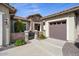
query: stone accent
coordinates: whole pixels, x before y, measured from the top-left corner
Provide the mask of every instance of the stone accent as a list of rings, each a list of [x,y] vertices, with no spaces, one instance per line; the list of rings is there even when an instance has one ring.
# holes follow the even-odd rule
[[[25,31],[25,40],[27,43],[28,39],[28,32],[30,31]]]
[[[38,32],[39,31],[35,30],[35,35],[34,39],[37,39],[38,37]]]

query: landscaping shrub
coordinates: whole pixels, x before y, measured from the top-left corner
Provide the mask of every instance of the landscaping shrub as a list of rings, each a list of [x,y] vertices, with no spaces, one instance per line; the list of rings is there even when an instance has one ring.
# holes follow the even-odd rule
[[[26,26],[22,21],[18,20],[15,24],[15,32],[24,32]]]
[[[21,39],[17,39],[15,42],[15,45],[18,46],[24,45],[26,43],[25,40]]]
[[[43,32],[39,32],[38,38],[41,39],[46,39],[45,34],[44,36]]]

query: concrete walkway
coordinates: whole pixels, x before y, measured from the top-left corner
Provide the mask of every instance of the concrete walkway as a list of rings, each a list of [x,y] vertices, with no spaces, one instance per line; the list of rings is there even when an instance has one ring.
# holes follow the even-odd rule
[[[36,39],[32,40],[31,39],[30,43],[27,44],[22,46],[16,47],[6,50],[0,52],[0,55],[3,56],[62,56],[63,55],[62,52],[62,47],[64,46],[65,42],[66,41],[60,41],[56,40],[58,41],[49,39],[43,40],[34,40]]]

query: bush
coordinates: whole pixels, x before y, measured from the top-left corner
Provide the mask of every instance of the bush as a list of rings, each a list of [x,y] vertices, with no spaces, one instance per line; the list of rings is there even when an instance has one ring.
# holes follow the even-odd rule
[[[38,36],[39,39],[46,39],[45,34],[44,36],[43,32],[40,32]]]
[[[24,32],[24,31],[26,27],[26,26],[21,20],[17,20],[19,21],[16,21],[15,26],[15,32]]]
[[[26,43],[25,40],[21,39],[17,39],[15,42],[15,45],[18,46],[24,45]]]

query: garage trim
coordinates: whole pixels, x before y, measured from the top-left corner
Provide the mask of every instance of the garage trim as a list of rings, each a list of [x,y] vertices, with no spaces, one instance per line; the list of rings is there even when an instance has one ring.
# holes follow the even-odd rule
[[[67,23],[67,41],[70,42],[74,43],[76,38],[76,35],[75,35],[76,34],[76,29],[75,28],[77,28],[75,27],[75,14],[74,13],[71,13],[69,14],[66,17],[63,16],[58,18],[52,18],[52,19],[50,19],[48,21],[46,21],[46,25],[45,26],[46,27],[46,37],[51,38],[49,37],[49,24],[50,22],[54,22],[54,21],[62,21],[62,20],[66,20],[66,23]],[[75,33],[75,34],[74,33]]]
[[[53,22],[49,22],[49,29],[50,31],[49,31],[49,36],[50,38],[56,38],[56,39],[65,40],[66,41],[67,40],[67,20],[66,19],[60,20],[60,21],[53,21]],[[54,27],[51,27],[51,26],[57,26],[55,27],[55,30]],[[61,29],[66,31],[61,31]],[[65,25],[65,27],[63,25]],[[61,26],[62,28],[60,28]],[[54,32],[53,29],[54,29]],[[60,29],[58,30],[58,29]],[[53,35],[55,35],[53,36]],[[56,30],[57,29],[57,30]],[[60,30],[60,31],[59,30]],[[58,32],[59,32],[59,33]],[[61,33],[62,33],[62,34]],[[60,35],[61,34],[61,35]],[[64,36],[63,35],[64,35]],[[63,36],[63,37],[62,37]]]
[[[54,22],[66,20],[66,24],[67,22],[68,17],[66,17],[62,18],[53,20],[46,21],[46,26],[45,24],[46,30],[46,36],[49,37],[49,29],[48,31],[49,27],[49,23],[52,22]],[[67,24],[67,26],[68,26],[68,25]],[[68,33],[67,32],[67,34],[68,34]]]

